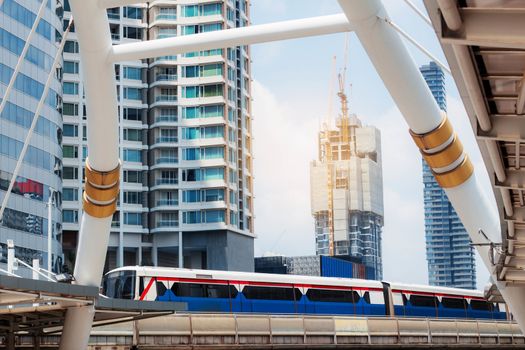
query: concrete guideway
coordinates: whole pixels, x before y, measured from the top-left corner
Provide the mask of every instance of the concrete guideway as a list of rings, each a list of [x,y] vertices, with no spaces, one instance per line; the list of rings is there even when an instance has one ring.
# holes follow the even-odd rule
[[[178,349],[211,348],[215,349],[320,348],[336,348],[357,349],[370,348],[393,349],[415,349],[451,347],[458,349],[501,349],[520,349],[524,347],[525,339],[516,324],[512,322],[493,322],[489,320],[465,320],[409,318],[360,317],[293,315],[210,314],[175,314],[167,316],[140,320],[115,325],[98,327],[92,330],[88,349]],[[58,337],[52,335],[43,337],[43,344],[57,346]],[[20,337],[21,345],[32,346],[31,339]]]

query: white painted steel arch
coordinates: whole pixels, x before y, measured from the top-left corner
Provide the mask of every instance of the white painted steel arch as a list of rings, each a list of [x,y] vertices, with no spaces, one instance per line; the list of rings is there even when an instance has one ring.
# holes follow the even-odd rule
[[[147,58],[215,48],[235,46],[355,30],[377,70],[413,132],[420,134],[429,133],[441,124],[443,117],[427,86],[395,30],[385,22],[387,14],[379,0],[338,0],[345,14],[282,22],[194,35],[112,46],[106,7],[135,4],[141,2],[132,0],[70,0],[71,8],[79,41],[87,105],[89,164],[97,172],[108,172],[118,167],[118,126],[116,84],[113,65],[116,61]],[[497,213],[493,213],[487,199],[482,196],[476,177],[473,175],[460,184],[445,190],[474,242],[486,244],[500,241],[500,227]],[[94,286],[99,285],[102,276],[112,216],[95,217],[83,212],[76,263],[74,274],[77,283]],[[61,342],[61,349],[86,349],[94,313],[93,306],[68,309]],[[501,285],[500,290],[513,311],[522,329],[525,329],[525,286],[510,290]],[[477,246],[491,274],[494,270],[488,257],[488,246]],[[95,205],[108,203],[91,200]],[[485,237],[479,234],[478,230],[483,230]]]

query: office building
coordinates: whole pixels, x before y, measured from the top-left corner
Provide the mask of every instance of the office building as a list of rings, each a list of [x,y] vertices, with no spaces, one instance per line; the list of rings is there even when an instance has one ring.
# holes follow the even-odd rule
[[[472,289],[476,289],[476,276],[474,250],[470,243],[469,236],[454,209],[448,199],[445,192],[436,181],[429,166],[422,159],[423,167],[424,199],[425,223],[426,249],[428,268],[428,280],[431,285]],[[446,101],[445,79],[443,70],[434,61],[419,68],[439,106],[444,112],[447,108]]]
[[[143,265],[253,271],[253,223],[251,129],[250,64],[249,47],[234,47],[152,58],[144,61],[124,62],[115,66],[118,88],[122,171],[122,182],[117,212],[114,214],[107,258],[106,269],[127,265]],[[107,10],[114,44],[194,34],[249,25],[249,9],[246,1],[223,0],[183,3],[176,1],[164,1]],[[73,32],[64,52],[64,238],[68,260],[73,261],[81,213],[82,167],[89,152],[86,146],[86,120],[85,99],[81,82],[82,64],[79,60],[79,45]],[[71,14],[66,3],[65,23]]]
[[[13,240],[15,247],[15,257],[31,265],[34,259],[38,259],[41,267],[47,267],[47,250],[48,226],[52,225],[52,269],[58,271],[62,264],[61,190],[62,152],[61,144],[62,124],[60,112],[62,88],[59,75],[55,74],[48,94],[7,205],[0,226],[0,266],[3,270],[7,261],[7,239]],[[19,72],[0,118],[0,202],[2,202],[6,193],[41,96],[62,36],[61,5],[55,1],[47,1],[43,15],[33,36]],[[30,0],[22,1],[4,0],[0,8],[0,97],[4,98],[8,84],[12,76],[40,7],[42,1]],[[49,223],[47,205],[50,196],[55,199]],[[30,277],[32,273],[21,266],[15,273],[25,277]]]
[[[342,100],[342,112],[336,123],[335,129],[327,124],[319,134],[319,159],[311,162],[310,169],[311,195],[311,209],[315,224],[316,255],[347,256],[359,261],[368,268],[375,270],[370,276],[374,279],[382,279],[382,261],[381,238],[383,222],[383,197],[380,134],[379,130],[371,126],[363,126],[357,115],[348,115],[345,95],[340,93]]]

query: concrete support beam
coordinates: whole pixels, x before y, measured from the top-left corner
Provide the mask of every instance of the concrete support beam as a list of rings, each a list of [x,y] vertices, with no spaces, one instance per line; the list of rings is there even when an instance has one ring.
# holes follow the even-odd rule
[[[525,49],[525,17],[525,11],[517,11],[497,9],[486,9],[463,8],[460,12],[463,23],[462,29],[458,31],[453,30],[444,25],[442,29],[441,38],[442,42],[446,44],[461,45],[469,45],[490,47],[513,48],[521,48]]]
[[[509,168],[506,172],[506,178],[502,181],[496,180],[493,187],[519,190],[525,190],[525,169],[521,169],[517,170],[513,168]]]
[[[479,127],[477,133],[477,138],[513,142],[525,142],[525,125],[523,116],[513,115],[495,115],[490,116],[492,127],[489,131],[484,131]]]

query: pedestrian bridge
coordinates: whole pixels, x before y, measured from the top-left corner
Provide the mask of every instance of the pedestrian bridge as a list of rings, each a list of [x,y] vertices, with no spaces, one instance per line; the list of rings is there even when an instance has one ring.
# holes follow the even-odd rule
[[[525,343],[523,335],[514,322],[505,321],[404,318],[324,316],[302,315],[205,314],[194,314],[183,313],[165,316],[97,327],[92,330],[89,345],[89,349],[147,349],[208,348],[247,349],[262,348],[365,348],[410,349],[434,347],[451,347],[461,349],[523,348]],[[59,335],[48,335],[41,338],[41,346],[52,346],[58,343]],[[32,338],[25,339],[22,335],[19,339],[20,348],[32,346]]]

